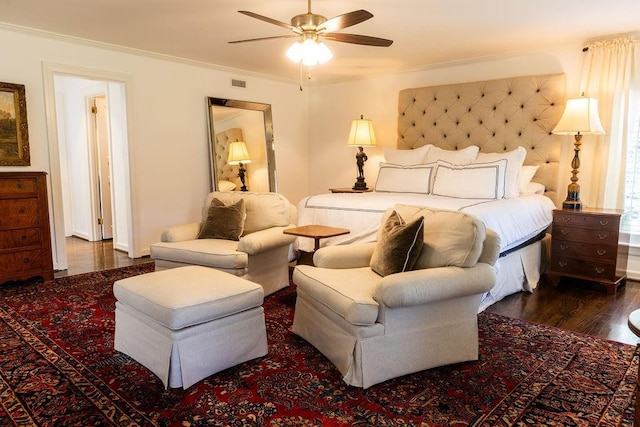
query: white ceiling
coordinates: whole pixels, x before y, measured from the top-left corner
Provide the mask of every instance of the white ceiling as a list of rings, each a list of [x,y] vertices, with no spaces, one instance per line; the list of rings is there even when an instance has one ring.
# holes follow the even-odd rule
[[[555,48],[617,34],[640,31],[640,0],[314,0],[311,11],[329,18],[358,9],[369,10],[375,17],[339,32],[368,35],[395,40],[391,47],[384,48],[326,42],[335,56],[330,62],[314,68],[312,82],[318,83],[345,80],[378,74],[392,73],[513,53]],[[288,34],[288,30],[238,13],[245,9],[289,24],[291,17],[307,11],[307,0],[0,0],[0,22],[131,48],[253,72],[297,82],[300,75],[299,67],[283,55],[293,39],[280,39],[230,45],[227,41]]]

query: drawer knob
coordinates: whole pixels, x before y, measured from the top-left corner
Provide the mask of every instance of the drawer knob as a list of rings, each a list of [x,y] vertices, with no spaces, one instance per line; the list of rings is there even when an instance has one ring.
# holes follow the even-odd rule
[[[607,251],[603,249],[600,249],[596,250],[596,253],[601,256],[605,255],[607,252]]]
[[[567,266],[567,262],[565,261],[560,261],[559,260],[558,265],[563,268]]]
[[[569,222],[571,221],[571,217],[562,217],[562,221],[565,222]]]
[[[23,241],[27,240],[27,237],[24,233],[21,237],[21,238]]]
[[[570,231],[570,230],[565,229],[561,229],[561,234],[564,235],[568,235]]]
[[[23,207],[19,209],[18,212],[20,214],[24,214],[25,212],[25,208]]]
[[[29,258],[24,258],[23,261],[24,264],[29,264],[30,261]]]
[[[604,232],[599,232],[598,235],[598,237],[602,240],[606,239],[608,237],[608,233]]]
[[[567,250],[569,247],[569,245],[561,244],[560,247],[561,250]]]
[[[23,189],[24,186],[22,182],[18,182],[16,186],[19,190]]]
[[[595,271],[597,274],[601,274],[606,270],[602,267],[597,267],[596,266]]]
[[[600,220],[600,222],[599,222],[601,226],[605,226],[609,224],[609,221],[607,220]]]

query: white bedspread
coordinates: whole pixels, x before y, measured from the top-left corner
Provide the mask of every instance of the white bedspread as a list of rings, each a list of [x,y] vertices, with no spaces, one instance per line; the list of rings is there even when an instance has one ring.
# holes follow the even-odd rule
[[[384,213],[389,208],[397,204],[403,204],[425,206],[436,209],[442,209],[465,212],[476,216],[501,237],[501,253],[514,248],[542,232],[551,224],[554,205],[550,199],[541,195],[530,195],[512,199],[489,200],[461,199],[430,195],[402,193],[369,192],[371,193],[334,193],[311,196],[299,201],[297,225],[319,224],[350,229],[350,234],[321,240],[321,246],[359,242],[374,242]],[[308,252],[313,250],[313,239],[298,238],[298,248]]]

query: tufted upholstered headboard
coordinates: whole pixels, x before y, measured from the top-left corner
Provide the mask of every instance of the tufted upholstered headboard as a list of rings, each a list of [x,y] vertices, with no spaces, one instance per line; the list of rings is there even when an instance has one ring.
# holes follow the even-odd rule
[[[430,144],[449,150],[461,149],[471,145],[479,146],[481,152],[495,152],[510,151],[521,145],[527,150],[525,165],[541,165],[533,180],[545,184],[546,194],[559,206],[558,191],[558,177],[560,150],[560,140],[550,132],[560,119],[565,106],[565,74],[551,74],[417,88],[400,90],[398,105],[399,110],[397,148],[410,149]]]
[[[240,188],[241,184],[239,179],[237,176],[237,169],[227,163],[229,152],[229,146],[230,142],[240,141],[244,141],[242,129],[238,128],[231,128],[221,132],[217,133],[215,139],[215,162],[218,181],[224,180],[232,182],[236,184],[236,188]]]

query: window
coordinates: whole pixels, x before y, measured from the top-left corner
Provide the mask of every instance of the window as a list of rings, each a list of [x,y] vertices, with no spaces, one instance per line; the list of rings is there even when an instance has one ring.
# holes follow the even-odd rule
[[[625,184],[625,196],[624,215],[622,219],[622,231],[640,237],[640,96],[635,96],[634,103],[630,109],[629,120],[629,137],[627,143],[627,156]]]

